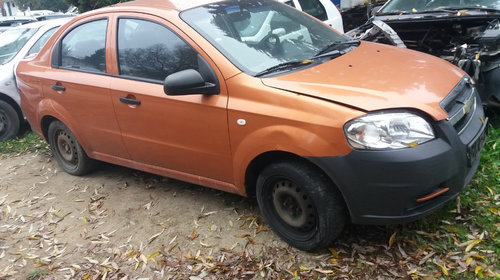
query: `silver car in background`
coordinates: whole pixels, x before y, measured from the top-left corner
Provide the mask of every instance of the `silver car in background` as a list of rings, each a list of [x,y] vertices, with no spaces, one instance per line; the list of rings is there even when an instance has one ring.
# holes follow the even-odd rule
[[[38,53],[39,51],[51,36],[60,26],[67,22],[71,18],[64,18],[60,19],[50,20],[26,24],[11,28],[0,34],[0,141],[15,137],[19,132],[24,119],[23,114],[20,108],[20,97],[16,85],[14,73],[18,61],[27,56]]]
[[[1,33],[13,27],[25,24],[32,22],[36,22],[38,20],[34,17],[28,16],[9,16],[7,17],[0,17],[0,33]]]

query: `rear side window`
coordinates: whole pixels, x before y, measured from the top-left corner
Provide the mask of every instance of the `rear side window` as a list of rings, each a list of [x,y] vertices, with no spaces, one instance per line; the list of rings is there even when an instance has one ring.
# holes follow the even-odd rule
[[[97,20],[80,25],[71,31],[62,39],[61,62],[61,67],[64,68],[95,72],[106,72],[105,51],[107,20]]]
[[[303,11],[323,21],[327,20],[328,18],[326,11],[324,7],[319,1],[320,0],[299,0],[299,3]]]
[[[182,70],[191,69],[198,69],[197,52],[193,49],[177,35],[169,29],[164,26],[154,22],[137,19],[123,18],[119,19],[118,30],[118,51],[119,75],[158,81],[163,81],[168,75]]]

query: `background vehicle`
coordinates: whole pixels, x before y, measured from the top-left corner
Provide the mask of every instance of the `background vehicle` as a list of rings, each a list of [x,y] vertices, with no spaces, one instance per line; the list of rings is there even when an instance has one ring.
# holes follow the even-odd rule
[[[485,139],[487,122],[475,88],[464,72],[440,59],[426,54],[350,39],[310,16],[274,0],[205,0],[202,5],[197,1],[143,0],[119,4],[80,15],[55,33],[38,55],[20,62],[16,72],[23,110],[34,131],[47,140],[60,167],[69,174],[82,175],[92,170],[97,159],[242,195],[256,196],[262,213],[275,232],[287,242],[303,250],[315,250],[329,246],[341,232],[349,218],[353,223],[378,224],[407,222],[427,215],[455,198],[470,181],[479,164],[479,158]]]
[[[29,55],[37,53],[58,27],[70,19],[60,19],[31,23],[16,27],[11,28],[0,35],[0,141],[17,136],[24,118],[20,106],[20,98],[17,89],[14,75],[15,67],[19,60]]]
[[[402,0],[390,0],[364,25],[348,33],[357,38],[371,32],[374,22],[381,21],[394,30],[407,48],[425,52],[442,58],[460,67],[474,79],[479,90],[482,101],[485,104],[495,99],[494,105],[499,106],[500,96],[500,2],[485,0],[428,0],[424,1]],[[395,44],[388,32],[382,32],[369,35],[366,40],[390,44]],[[378,26],[374,28],[382,29]]]
[[[0,17],[0,33],[8,29],[8,28],[28,23],[32,22],[36,22],[37,20],[36,18],[27,16],[10,16],[8,17]]]
[[[330,0],[279,0],[282,2],[294,7],[307,13],[328,24],[337,30],[342,33],[344,32],[343,23],[340,11]]]

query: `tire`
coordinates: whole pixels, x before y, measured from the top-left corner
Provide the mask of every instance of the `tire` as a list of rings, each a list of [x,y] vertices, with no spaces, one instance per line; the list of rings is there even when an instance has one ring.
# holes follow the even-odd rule
[[[48,134],[48,141],[54,156],[60,167],[66,172],[72,175],[80,176],[88,173],[95,168],[96,162],[95,160],[89,158],[71,131],[60,121],[54,121],[49,125]]]
[[[256,194],[259,206],[263,215],[273,230],[285,241],[296,248],[306,251],[315,251],[328,247],[341,233],[346,225],[347,213],[344,201],[340,193],[324,175],[311,166],[299,161],[273,163],[262,171],[258,177]]]
[[[18,135],[21,121],[16,111],[11,105],[4,101],[0,100],[0,142],[14,137]]]

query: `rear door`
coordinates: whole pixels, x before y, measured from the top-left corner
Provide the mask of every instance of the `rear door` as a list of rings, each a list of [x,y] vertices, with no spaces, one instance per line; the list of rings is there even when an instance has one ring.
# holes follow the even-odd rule
[[[200,62],[209,60],[193,47],[193,43],[174,26],[164,20],[151,16],[132,14],[122,15],[116,19],[117,26],[116,47],[117,75],[111,79],[112,98],[125,145],[133,160],[147,165],[181,172],[227,182],[232,181],[232,170],[226,109],[228,97],[224,86],[220,85],[220,93],[216,95],[193,94],[178,96],[167,96],[163,89],[163,81],[168,75],[182,70],[191,69],[199,70]],[[219,82],[223,83],[222,77],[211,64],[210,67],[219,78]]]
[[[52,69],[43,73],[42,85],[45,98],[50,100],[64,122],[75,134],[91,156],[102,155],[109,155],[117,157],[128,158],[126,150],[122,142],[121,135],[114,113],[109,86],[110,86],[106,49],[108,42],[108,17],[95,16],[82,23],[77,23],[73,26],[61,37],[53,53]]]

